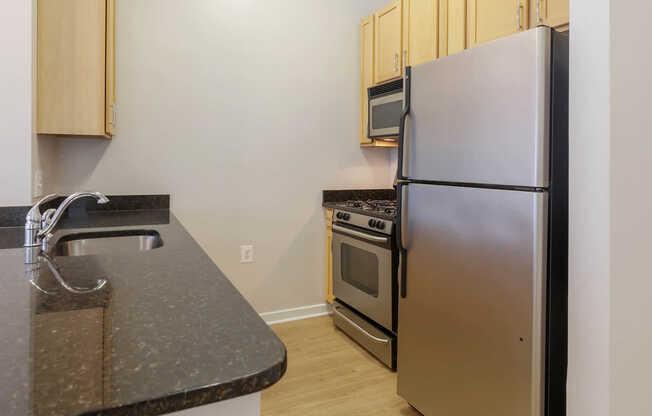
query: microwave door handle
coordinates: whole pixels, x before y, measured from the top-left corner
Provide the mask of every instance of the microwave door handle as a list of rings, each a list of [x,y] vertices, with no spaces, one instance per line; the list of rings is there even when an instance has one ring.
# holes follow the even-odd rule
[[[373,114],[372,109],[372,104],[371,99],[368,99],[367,112],[368,110],[367,127],[367,137],[365,138],[369,139],[372,134],[373,117],[372,114]]]
[[[370,241],[382,243],[385,243],[389,240],[385,237],[381,237],[357,231],[342,227],[336,224],[332,226],[333,231],[337,231],[343,234],[347,235],[361,238]]]

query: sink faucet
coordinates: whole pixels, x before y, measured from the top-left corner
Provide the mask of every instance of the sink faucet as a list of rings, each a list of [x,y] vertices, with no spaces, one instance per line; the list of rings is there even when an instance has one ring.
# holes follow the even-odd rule
[[[42,252],[47,251],[47,243],[52,236],[51,232],[62,217],[64,212],[71,203],[78,199],[85,197],[92,197],[98,200],[99,205],[109,202],[109,199],[103,194],[99,192],[78,192],[69,196],[61,203],[57,209],[48,209],[42,215],[40,211],[40,206],[45,203],[61,196],[60,194],[55,194],[47,195],[35,204],[27,213],[25,227],[25,245],[26,251],[25,264],[32,264],[38,262],[38,255]]]

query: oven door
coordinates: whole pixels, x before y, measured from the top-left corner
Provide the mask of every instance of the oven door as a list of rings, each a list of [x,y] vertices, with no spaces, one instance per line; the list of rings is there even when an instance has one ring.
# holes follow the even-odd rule
[[[338,224],[333,224],[332,252],[333,288],[334,296],[390,331],[392,328],[392,257],[390,237],[376,233],[372,233]]]

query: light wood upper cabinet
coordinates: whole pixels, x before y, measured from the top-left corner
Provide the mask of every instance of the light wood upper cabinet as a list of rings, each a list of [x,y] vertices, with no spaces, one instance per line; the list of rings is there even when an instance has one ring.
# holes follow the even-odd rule
[[[404,20],[408,26],[407,33],[407,39],[403,39],[403,43],[407,43],[407,58],[405,60],[409,66],[417,65],[435,59],[439,56],[439,0],[403,0],[407,5],[407,16]]]
[[[115,7],[115,0],[39,0],[37,14],[37,133],[104,136],[112,133],[113,110],[109,108],[115,101],[114,31]]]
[[[459,52],[467,48],[467,21],[466,6],[467,0],[440,0],[440,10],[439,14],[440,18],[440,25],[439,56],[442,57]]]
[[[396,146],[396,142],[367,139],[368,109],[367,88],[402,76],[404,67],[418,65],[428,61],[463,51],[468,48],[522,31],[540,24],[550,26],[560,31],[569,26],[569,0],[395,0],[369,17],[361,20],[360,146]]]
[[[379,83],[402,76],[401,52],[402,50],[402,4],[400,0],[395,0],[388,5],[377,12],[374,16],[375,45],[374,68],[374,77],[375,83]]]
[[[374,62],[374,17],[372,15],[361,20],[360,31],[360,54],[361,58],[360,63],[360,144],[370,144],[374,140],[368,138],[368,103],[367,88],[373,86],[374,82],[373,72]]]
[[[402,15],[402,24],[401,33],[402,39],[401,44],[402,48],[401,55],[401,59],[402,67],[404,68],[409,65],[409,14],[410,0],[402,0],[402,7],[401,11]]]
[[[547,26],[558,27],[569,25],[569,6],[570,0],[532,0],[532,7],[536,7],[537,15],[538,19],[537,24],[542,24]]]
[[[105,129],[108,136],[112,136],[117,123],[116,79],[116,49],[115,45],[116,39],[115,32],[116,10],[115,0],[106,0],[107,19],[106,28],[106,66],[105,70],[106,78],[105,117]]]
[[[467,0],[467,18],[468,48],[527,29],[528,27],[528,0]]]

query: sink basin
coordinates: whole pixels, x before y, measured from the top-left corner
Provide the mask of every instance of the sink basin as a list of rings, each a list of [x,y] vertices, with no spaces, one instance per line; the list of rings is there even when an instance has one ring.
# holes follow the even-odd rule
[[[159,233],[153,230],[125,230],[121,231],[95,232],[70,234],[66,235],[59,239],[53,249],[54,256],[79,256],[105,254],[110,254],[129,253],[152,250],[163,246],[163,242]]]

